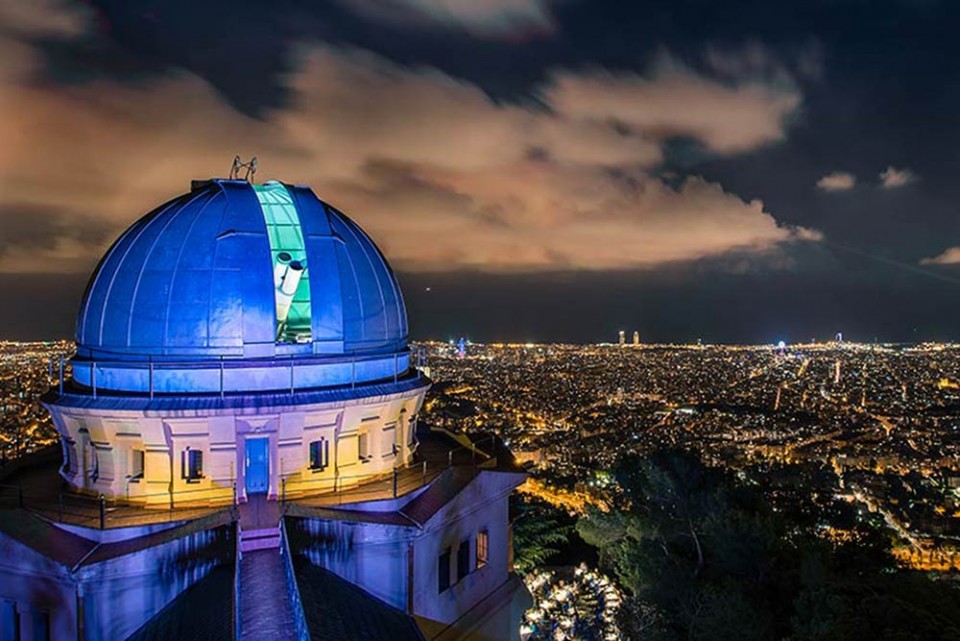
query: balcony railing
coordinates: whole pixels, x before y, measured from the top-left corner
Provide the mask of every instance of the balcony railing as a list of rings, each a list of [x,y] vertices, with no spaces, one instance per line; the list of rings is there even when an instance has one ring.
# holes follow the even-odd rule
[[[151,399],[159,395],[191,394],[226,395],[265,392],[290,392],[326,388],[355,388],[359,385],[395,382],[413,375],[421,377],[420,369],[413,366],[410,351],[378,355],[358,354],[306,357],[302,356],[249,359],[230,357],[214,359],[173,360],[148,358],[142,361],[75,358],[68,362],[61,358],[57,368],[56,384],[61,396],[66,392],[96,396],[101,395],[145,396]]]

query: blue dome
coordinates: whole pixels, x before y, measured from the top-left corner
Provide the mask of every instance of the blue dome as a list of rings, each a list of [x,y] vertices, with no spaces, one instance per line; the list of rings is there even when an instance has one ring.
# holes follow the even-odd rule
[[[139,220],[120,237],[102,259],[88,285],[80,308],[76,333],[79,361],[195,361],[239,359],[350,357],[406,352],[408,331],[404,302],[395,276],[378,248],[351,219],[317,198],[309,188],[271,182],[260,186],[237,180],[212,180],[195,183],[193,191],[164,204]]]

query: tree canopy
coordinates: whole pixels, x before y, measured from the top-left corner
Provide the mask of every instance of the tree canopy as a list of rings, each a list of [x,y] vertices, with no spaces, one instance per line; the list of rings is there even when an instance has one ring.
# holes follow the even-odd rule
[[[815,520],[796,510],[773,509],[760,489],[743,482],[729,472],[707,466],[690,454],[668,450],[646,458],[626,457],[615,472],[624,495],[617,508],[608,512],[591,511],[576,526],[583,540],[598,548],[602,566],[616,575],[635,601],[626,611],[626,629],[643,638],[709,640],[788,639],[792,641],[835,640],[960,639],[960,592],[952,583],[896,567],[887,551],[889,540],[879,531],[864,527],[852,543],[836,544],[817,536]]]

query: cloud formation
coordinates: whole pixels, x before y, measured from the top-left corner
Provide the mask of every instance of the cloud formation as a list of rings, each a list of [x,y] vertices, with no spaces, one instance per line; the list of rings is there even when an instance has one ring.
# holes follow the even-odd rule
[[[851,173],[836,171],[828,174],[822,177],[817,181],[816,186],[823,191],[832,192],[851,190],[856,184],[856,179]]]
[[[960,264],[960,246],[955,246],[947,249],[933,257],[925,258],[920,261],[920,264],[925,265],[951,265]]]
[[[882,187],[886,189],[891,189],[901,187],[913,182],[918,178],[910,169],[897,169],[889,165],[886,169],[879,174],[881,181]]]
[[[796,111],[801,101],[799,91],[791,84],[759,82],[748,76],[738,80],[736,76],[725,82],[697,74],[669,58],[662,58],[649,77],[633,73],[614,73],[599,69],[578,73],[562,72],[555,75],[552,83],[543,92],[544,100],[563,116],[589,121],[612,121],[660,139],[682,137],[696,140],[713,152],[727,154],[746,152],[784,139],[787,117]],[[727,55],[725,62],[728,72],[736,73],[738,69]],[[739,69],[751,69],[745,65]]]
[[[543,105],[497,103],[476,86],[429,68],[405,68],[362,51],[321,46],[303,47],[287,80],[292,101],[256,120],[236,111],[202,78],[184,73],[137,85],[100,81],[63,87],[37,82],[32,50],[23,36],[0,33],[0,77],[7,88],[0,103],[0,191],[9,211],[31,211],[51,241],[29,245],[15,242],[0,257],[0,272],[90,270],[107,241],[149,209],[187,189],[189,180],[225,173],[234,154],[260,156],[260,180],[273,177],[313,186],[319,196],[343,209],[366,228],[400,270],[427,272],[466,269],[504,272],[645,268],[724,255],[727,251],[767,257],[787,243],[819,240],[819,232],[780,225],[759,200],[748,201],[696,176],[669,185],[655,175],[665,141],[674,136],[690,137],[717,154],[740,154],[783,138],[787,119],[801,100],[796,89],[749,80],[719,82],[678,66],[655,69],[649,77],[601,70],[558,71],[540,91]],[[98,232],[83,235],[65,221],[86,221]]]
[[[388,23],[392,26],[416,26],[460,28],[479,38],[510,38],[552,32],[555,28],[550,8],[551,0],[339,0],[342,4],[361,16]]]

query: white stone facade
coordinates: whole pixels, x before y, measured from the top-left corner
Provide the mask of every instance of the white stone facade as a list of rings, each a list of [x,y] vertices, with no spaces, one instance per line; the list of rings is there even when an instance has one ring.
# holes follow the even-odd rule
[[[62,437],[64,460],[60,475],[74,488],[91,494],[150,505],[229,503],[235,496],[241,502],[258,490],[272,499],[329,491],[386,475],[409,464],[415,451],[415,421],[427,386],[397,393],[331,402],[270,407],[164,411],[118,410],[96,407],[77,408],[51,404],[48,408]],[[265,440],[266,462],[250,459]]]

